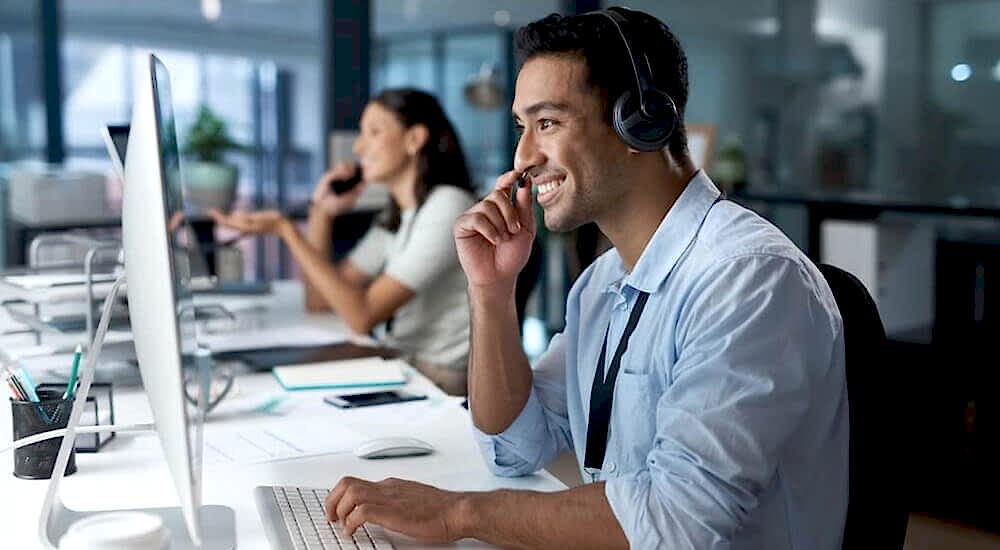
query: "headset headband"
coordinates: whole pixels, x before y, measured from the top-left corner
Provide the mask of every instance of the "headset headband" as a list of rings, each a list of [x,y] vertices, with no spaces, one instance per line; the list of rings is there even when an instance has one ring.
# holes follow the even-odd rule
[[[638,52],[632,48],[625,29],[630,27],[626,14],[630,10],[618,7],[613,7],[600,11],[591,13],[595,15],[602,15],[610,20],[621,37],[632,66],[638,90],[640,107],[645,113],[645,99],[646,91],[653,88],[651,66],[645,53],[642,54],[646,70],[642,70]]]

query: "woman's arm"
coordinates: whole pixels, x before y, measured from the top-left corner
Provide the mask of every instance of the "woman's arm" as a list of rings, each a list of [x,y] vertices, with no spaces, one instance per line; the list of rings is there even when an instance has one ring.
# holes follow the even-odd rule
[[[318,205],[314,204],[310,209],[306,234],[306,239],[308,243],[321,258],[331,258],[331,229],[333,219]],[[351,285],[358,288],[368,286],[372,281],[372,277],[360,269],[348,260],[345,259],[334,265],[340,276]],[[305,292],[305,305],[308,312],[315,313],[330,311],[332,309],[330,305],[317,290],[311,278],[306,276],[303,280]]]
[[[326,258],[331,257],[331,237],[333,221],[319,204],[313,202],[310,206],[309,210],[306,237],[309,243],[317,253]],[[307,311],[314,313],[330,310],[330,306],[318,293],[308,277],[303,277],[305,293],[305,303]]]
[[[330,187],[332,181],[336,179],[347,179],[359,168],[352,162],[344,162],[323,174],[315,186],[308,214],[306,240],[321,258],[331,258],[331,238],[333,221],[337,216],[351,208],[359,198],[364,185],[360,185],[341,196],[331,192]],[[316,289],[311,278],[307,276],[304,280],[306,310],[310,312],[330,311],[331,306]],[[346,261],[338,263],[336,268],[345,280],[356,287],[366,286],[372,278]]]
[[[396,310],[414,297],[415,292],[391,276],[381,275],[368,285],[358,284],[367,275],[346,261],[336,266],[330,263],[327,256],[320,254],[288,219],[280,223],[277,233],[286,244],[305,275],[305,279],[312,287],[313,299],[320,304],[325,304],[340,316],[353,331],[364,334],[370,332],[374,326],[389,319]]]

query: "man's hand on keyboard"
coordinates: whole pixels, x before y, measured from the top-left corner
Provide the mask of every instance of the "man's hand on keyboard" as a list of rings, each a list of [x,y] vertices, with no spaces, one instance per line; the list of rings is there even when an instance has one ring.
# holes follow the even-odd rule
[[[343,477],[329,493],[325,502],[328,518],[332,522],[342,520],[344,533],[351,536],[364,522],[373,523],[420,540],[431,542],[451,542],[464,537],[458,526],[458,520],[461,516],[459,508],[464,500],[462,493],[445,491],[420,483],[392,478],[377,482],[372,482],[351,477]]]

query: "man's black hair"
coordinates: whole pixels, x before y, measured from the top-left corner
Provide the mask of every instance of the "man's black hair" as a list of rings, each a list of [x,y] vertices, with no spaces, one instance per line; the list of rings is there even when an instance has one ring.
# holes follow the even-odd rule
[[[613,103],[626,89],[637,94],[635,77],[627,51],[615,26],[607,17],[593,14],[569,16],[553,14],[520,28],[515,40],[515,50],[520,65],[539,55],[565,55],[582,57],[588,69],[588,82],[599,90],[604,99],[607,121],[610,125]],[[633,11],[628,15],[629,27],[629,41],[633,48],[639,45],[649,58],[654,85],[665,92],[674,100],[678,113],[678,124],[667,145],[670,152],[678,156],[686,154],[687,140],[683,121],[688,95],[688,73],[686,56],[677,38],[662,21],[646,13]]]

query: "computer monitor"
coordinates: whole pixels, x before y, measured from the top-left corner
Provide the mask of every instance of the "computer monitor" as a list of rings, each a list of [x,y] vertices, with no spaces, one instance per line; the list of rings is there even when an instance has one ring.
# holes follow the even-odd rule
[[[196,338],[194,311],[190,287],[191,253],[197,251],[190,240],[193,236],[185,217],[181,178],[181,165],[170,93],[170,79],[166,67],[154,56],[150,54],[147,68],[137,82],[125,169],[122,227],[130,318],[139,368],[165,458],[178,496],[185,525],[192,542],[197,545],[202,541],[201,506],[201,415],[185,398],[183,369],[185,362],[194,356]]]
[[[184,384],[184,364],[195,357],[194,311],[190,291],[190,260],[185,257],[194,249],[184,243],[191,235],[184,215],[180,163],[167,69],[151,54],[145,69],[137,74],[131,129],[125,168],[127,184],[124,190],[122,229],[131,326],[141,375],[163,451],[180,506],[131,510],[159,516],[172,536],[171,549],[229,550],[235,548],[235,524],[233,510],[226,506],[201,504],[201,430],[208,384],[203,382],[199,405],[188,404]],[[112,308],[106,304],[85,368],[39,519],[39,536],[45,548],[53,548],[74,522],[107,512],[103,510],[77,511],[62,504],[58,491],[101,350]],[[118,280],[112,289],[112,298],[124,281]],[[200,367],[201,380],[207,381],[207,373]]]
[[[130,128],[128,124],[108,124],[102,130],[102,136],[105,142],[106,147],[115,169],[116,174],[120,179],[124,180],[124,165],[126,157],[128,140]]]

